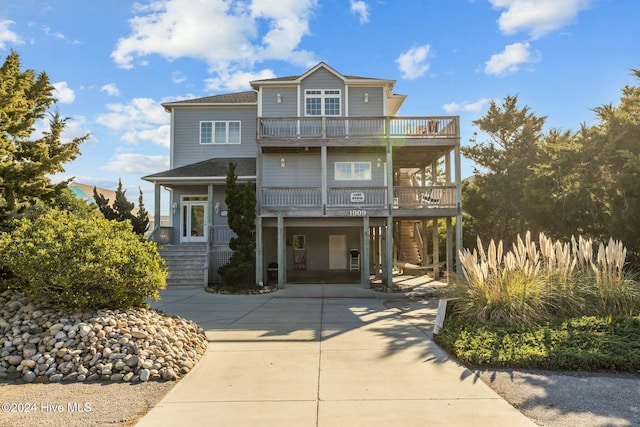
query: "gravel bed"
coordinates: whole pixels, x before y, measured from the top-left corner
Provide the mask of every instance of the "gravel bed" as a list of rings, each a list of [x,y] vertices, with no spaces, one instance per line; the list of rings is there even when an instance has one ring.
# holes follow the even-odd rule
[[[195,322],[145,309],[70,311],[60,310],[42,300],[35,300],[18,293],[6,290],[0,293],[0,426],[131,426],[161,400],[172,387],[197,364],[207,348],[206,334]]]

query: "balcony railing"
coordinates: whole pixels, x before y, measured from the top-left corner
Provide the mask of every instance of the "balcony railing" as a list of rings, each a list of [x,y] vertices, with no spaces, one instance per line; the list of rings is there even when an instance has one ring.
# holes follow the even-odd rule
[[[258,118],[257,135],[258,139],[273,139],[336,138],[359,137],[396,138],[455,138],[459,136],[458,116],[436,116],[434,117],[320,117]]]
[[[426,187],[394,187],[393,202],[393,208],[397,209],[406,208],[422,208],[426,207],[441,208],[449,208],[456,207],[456,186],[428,186]],[[281,209],[322,208],[322,189],[318,187],[270,187],[262,189],[262,209]],[[358,207],[385,208],[387,204],[387,189],[383,187],[362,187],[338,188],[332,187],[327,189],[327,208]]]

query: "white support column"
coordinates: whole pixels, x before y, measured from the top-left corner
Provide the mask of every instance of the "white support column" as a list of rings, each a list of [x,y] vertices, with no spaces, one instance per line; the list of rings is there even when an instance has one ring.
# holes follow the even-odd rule
[[[277,216],[277,244],[278,282],[278,288],[280,289],[284,288],[284,286],[286,279],[286,263],[285,265],[286,257],[286,238],[284,224],[284,218],[281,216]]]
[[[363,243],[362,247],[361,262],[361,281],[362,287],[366,289],[370,288],[370,231],[369,226],[370,222],[368,216],[364,216],[363,219],[362,241]]]
[[[153,240],[157,242],[159,238],[159,233],[161,222],[161,187],[159,183],[155,181],[154,186],[154,231],[154,235],[152,236]]]

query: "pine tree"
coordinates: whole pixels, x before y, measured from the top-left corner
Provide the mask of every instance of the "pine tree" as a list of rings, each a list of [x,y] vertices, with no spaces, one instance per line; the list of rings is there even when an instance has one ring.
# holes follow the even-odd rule
[[[0,70],[0,222],[5,221],[12,212],[22,212],[27,207],[41,201],[49,204],[67,185],[70,180],[55,184],[51,182],[49,175],[64,171],[62,164],[75,159],[79,154],[79,145],[87,139],[88,135],[75,139],[67,143],[61,143],[61,135],[67,124],[67,118],[61,117],[57,110],[49,111],[56,101],[53,95],[53,88],[46,73],[42,72],[37,75],[33,70],[21,71],[20,57],[13,50],[7,57]],[[32,138],[36,122],[44,119],[49,115],[49,129],[40,138]]]

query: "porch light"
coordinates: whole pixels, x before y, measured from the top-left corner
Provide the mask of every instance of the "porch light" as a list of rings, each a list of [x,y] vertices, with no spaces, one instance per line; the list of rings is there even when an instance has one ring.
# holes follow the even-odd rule
[[[382,162],[381,158],[378,158],[377,161],[377,167],[380,168],[382,164]]]
[[[281,159],[280,163],[282,168],[284,168],[286,166],[286,162],[284,158],[281,158]]]
[[[215,214],[218,214],[220,210],[220,203],[218,202],[217,201],[214,207]]]
[[[172,210],[174,214],[177,212],[178,206],[177,202],[174,202],[172,205]]]
[[[369,95],[370,94],[366,93],[364,95],[364,102],[367,103],[369,102]]]
[[[277,103],[281,103],[282,101],[282,97],[280,93],[278,93],[277,96]]]

